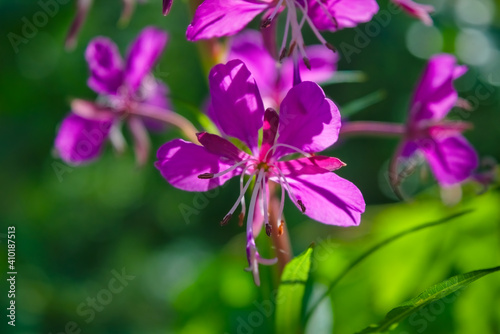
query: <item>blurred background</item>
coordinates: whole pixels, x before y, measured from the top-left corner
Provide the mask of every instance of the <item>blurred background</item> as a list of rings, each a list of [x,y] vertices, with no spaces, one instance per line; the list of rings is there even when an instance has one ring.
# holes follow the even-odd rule
[[[4,278],[7,271],[6,227],[16,226],[17,306],[16,328],[6,326],[7,286],[5,278],[0,282],[2,333],[174,333],[186,334],[273,333],[273,304],[268,303],[277,282],[275,268],[261,267],[262,287],[256,287],[250,274],[243,270],[246,266],[244,231],[234,222],[223,228],[218,224],[238,195],[238,182],[233,181],[219,191],[203,194],[182,192],[168,185],[153,166],[154,152],[145,168],[136,168],[132,149],[119,156],[108,145],[101,159],[79,168],[66,165],[53,154],[53,143],[58,125],[68,112],[70,98],[96,99],[95,93],[86,86],[88,72],[83,53],[88,42],[97,35],[112,37],[122,52],[144,26],[151,24],[169,31],[170,41],[153,74],[168,84],[175,109],[200,127],[199,111],[207,95],[207,70],[201,65],[198,45],[187,42],[184,36],[191,14],[186,0],[175,0],[169,17],[161,16],[161,1],[151,0],[137,7],[128,26],[118,26],[122,1],[96,1],[80,34],[77,48],[67,53],[63,42],[76,10],[74,1],[58,1],[58,9],[33,35],[14,46],[8,36],[20,35],[27,19],[31,23],[46,1],[1,1],[0,122],[0,269]],[[447,224],[415,233],[387,246],[364,261],[342,280],[309,323],[308,333],[353,333],[382,318],[389,310],[432,285],[455,274],[496,266],[500,263],[500,195],[497,182],[486,192],[476,183],[464,184],[461,202],[452,206],[443,204],[441,192],[425,166],[406,181],[405,189],[413,199],[405,204],[398,201],[387,186],[386,169],[398,141],[391,139],[354,138],[339,142],[326,154],[338,157],[349,165],[337,173],[353,182],[363,191],[368,207],[360,227],[341,229],[310,221],[288,202],[285,212],[295,255],[314,242],[318,245],[309,292],[312,296],[323,291],[342,269],[369,247],[396,233],[470,208],[474,211]],[[465,134],[481,156],[500,160],[500,0],[425,0],[435,6],[434,26],[428,27],[404,14],[387,14],[387,1],[381,0],[377,24],[324,35],[334,45],[349,44],[359,50],[340,60],[339,71],[363,71],[363,82],[337,83],[323,86],[328,96],[340,106],[353,110],[352,120],[405,121],[411,94],[428,57],[441,51],[455,54],[471,70],[455,84],[460,95],[473,106],[472,112],[452,111],[449,118],[471,121],[475,128]],[[498,273],[479,280],[453,297],[437,303],[401,324],[394,333],[500,333],[500,277]],[[153,148],[181,134],[173,129],[152,136]],[[257,240],[263,253],[271,253],[266,235]],[[373,34],[363,46],[353,44],[358,34]],[[309,30],[305,30],[310,42],[316,42]]]

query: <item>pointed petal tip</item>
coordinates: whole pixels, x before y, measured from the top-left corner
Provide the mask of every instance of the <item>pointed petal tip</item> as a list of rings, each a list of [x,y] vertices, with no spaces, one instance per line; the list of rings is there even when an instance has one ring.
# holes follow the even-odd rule
[[[174,0],[163,0],[163,5],[162,12],[164,16],[168,15],[171,9],[171,8],[173,1]]]

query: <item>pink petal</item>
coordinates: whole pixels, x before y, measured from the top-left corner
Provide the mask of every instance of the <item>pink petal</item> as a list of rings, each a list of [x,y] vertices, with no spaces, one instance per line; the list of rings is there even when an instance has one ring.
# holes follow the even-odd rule
[[[197,9],[190,25],[188,26],[186,34],[187,39],[191,41],[231,35],[236,33],[243,29],[252,19],[271,5],[272,1],[268,0],[257,1],[253,0],[205,0]]]
[[[337,141],[339,131],[341,124],[341,119],[339,111],[335,104],[330,100],[326,98],[324,92],[316,83],[310,82],[302,82],[294,87],[290,90],[281,104],[280,113],[280,119],[277,143],[289,145],[309,153],[322,151],[330,146]],[[277,159],[285,154],[295,153],[290,148],[277,147],[275,157]]]
[[[361,218],[361,214],[365,209],[365,203],[362,195],[360,191],[355,185],[333,173],[324,173],[322,174],[305,175],[290,177],[286,177],[289,183],[292,191],[296,198],[302,202],[306,209],[305,214],[311,218],[325,224],[343,226],[348,226],[359,225]]]
[[[356,25],[370,21],[374,15],[378,12],[379,6],[375,0],[308,0],[308,15],[312,20],[317,29],[334,31],[345,28],[358,26]],[[319,3],[320,2],[324,3],[328,13],[325,13]],[[330,16],[334,17],[336,22],[332,21]]]
[[[206,191],[212,189],[221,185],[231,178],[241,173],[241,169],[237,169],[217,178],[209,179],[200,179],[197,175],[208,173],[218,173],[232,166],[221,161],[219,156],[211,153],[203,147],[180,139],[176,139],[165,144],[160,147],[157,153],[157,161],[154,166],[159,170],[164,178],[173,186],[180,189],[188,191]]]
[[[309,174],[317,174],[331,172],[346,166],[347,165],[338,159],[333,157],[319,156],[315,156],[311,157],[307,157],[286,161],[281,161],[277,162],[277,166],[281,171],[283,175],[288,176],[295,176]]]
[[[97,158],[101,152],[105,142],[108,137],[109,131],[112,124],[112,119],[104,120],[88,120],[71,112],[63,121],[59,129],[55,142],[55,147],[60,157],[66,162],[72,164],[79,164],[90,161]]]
[[[421,20],[425,25],[431,26],[433,23],[432,19],[429,14],[434,11],[434,7],[430,5],[425,5],[417,3],[411,0],[392,0],[393,3],[400,7],[409,15]]]
[[[88,80],[89,87],[100,94],[108,94],[113,95],[117,93],[118,89],[123,84],[123,62],[117,47],[114,42],[107,38],[103,37],[97,37],[92,40],[86,48],[85,55],[90,71],[90,76]]]
[[[244,63],[252,74],[256,81],[262,96],[264,100],[278,100],[276,107],[279,105],[279,98],[276,94],[278,75],[277,61],[273,59],[264,45],[262,37],[259,32],[252,30],[246,30],[235,36],[232,40],[229,54],[227,60],[239,59]]]
[[[149,73],[160,56],[167,42],[168,36],[164,31],[151,27],[146,27],[140,34],[130,47],[127,58],[125,73],[125,81],[128,85],[132,93],[135,92],[141,84],[144,77]]]
[[[239,60],[233,60],[225,64],[219,64],[212,68],[209,77],[210,89],[212,108],[211,112],[216,124],[219,124],[222,132],[226,135],[239,139],[245,143],[256,156],[258,141],[258,132],[263,124],[264,106],[257,86],[255,80],[245,65]]]
[[[207,149],[207,151],[220,157],[225,159],[229,163],[234,163],[251,158],[248,154],[242,151],[233,144],[227,140],[219,136],[205,132],[197,134],[198,141]]]
[[[423,120],[431,120],[438,121],[444,118],[457,102],[458,95],[453,86],[453,81],[465,73],[467,70],[466,66],[461,66],[457,65],[456,59],[453,55],[445,54],[442,54],[431,57],[417,86],[413,100],[411,104],[410,123],[415,124]]]
[[[477,154],[474,149],[463,136],[458,134],[454,136],[436,137],[432,140],[422,141],[417,141],[429,164],[433,173],[440,185],[445,186],[450,186],[464,181],[470,177],[478,166],[478,159]]]
[[[168,15],[168,14],[170,11],[173,1],[174,0],[163,0],[163,10],[162,8],[163,15]]]

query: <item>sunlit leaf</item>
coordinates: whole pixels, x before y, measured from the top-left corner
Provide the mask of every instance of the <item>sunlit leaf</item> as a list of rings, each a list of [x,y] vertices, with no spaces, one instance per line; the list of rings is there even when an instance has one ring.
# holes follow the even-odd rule
[[[312,246],[288,263],[284,269],[281,279],[276,300],[276,334],[292,334],[301,332],[301,314],[306,283],[309,277],[311,265],[311,259],[313,251]]]
[[[357,83],[364,82],[367,80],[367,76],[364,72],[360,71],[337,71],[334,76],[330,79],[321,83],[322,86],[329,85],[329,84],[346,83]]]
[[[456,218],[460,217],[473,211],[471,210],[467,210],[444,218],[436,221],[418,226],[399,233],[386,239],[379,243],[375,245],[363,253],[355,260],[342,271],[332,282],[325,293],[320,297],[316,303],[312,305],[305,317],[305,321],[307,322],[311,315],[322,300],[327,297],[340,280],[347,275],[348,272],[369,256],[374,253],[381,248],[405,236],[424,229],[440,225],[451,221]]]
[[[369,326],[356,334],[383,333],[395,329],[401,321],[416,311],[430,304],[431,303],[449,295],[454,292],[468,285],[478,279],[484,276],[495,272],[500,271],[500,266],[492,268],[474,271],[454,276],[429,288],[416,297],[391,310],[379,324]]]

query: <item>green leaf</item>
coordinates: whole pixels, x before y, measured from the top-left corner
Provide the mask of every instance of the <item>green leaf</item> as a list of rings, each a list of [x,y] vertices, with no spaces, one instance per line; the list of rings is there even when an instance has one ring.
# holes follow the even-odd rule
[[[424,224],[407,230],[390,237],[375,245],[363,253],[340,273],[330,285],[323,295],[318,299],[316,303],[311,306],[310,310],[306,314],[304,322],[308,323],[307,322],[316,308],[317,308],[321,301],[327,297],[342,278],[346,276],[348,272],[369,256],[374,253],[379,249],[409,234],[428,228],[440,225],[446,223],[450,222],[456,218],[460,217],[473,211],[474,210],[467,210],[462,212],[461,212],[430,223]]]
[[[311,265],[311,259],[314,248],[310,247],[305,252],[296,257],[285,266],[281,279],[276,300],[276,317],[275,321],[277,334],[292,334],[301,332],[301,318],[303,301],[306,283],[309,277]]]
[[[364,82],[367,80],[367,76],[364,72],[360,71],[337,71],[334,76],[333,76],[328,80],[321,83],[322,86],[333,84],[344,83],[357,83]]]
[[[370,326],[356,334],[383,333],[395,329],[401,321],[416,311],[428,305],[433,302],[445,297],[458,290],[469,285],[469,284],[482,277],[500,270],[500,266],[492,268],[474,271],[452,277],[429,288],[416,297],[404,303],[390,311],[382,321],[378,324]]]
[[[340,108],[341,114],[343,118],[349,117],[383,100],[386,96],[386,92],[382,90],[379,90],[374,92],[355,100],[348,103],[344,105]]]

